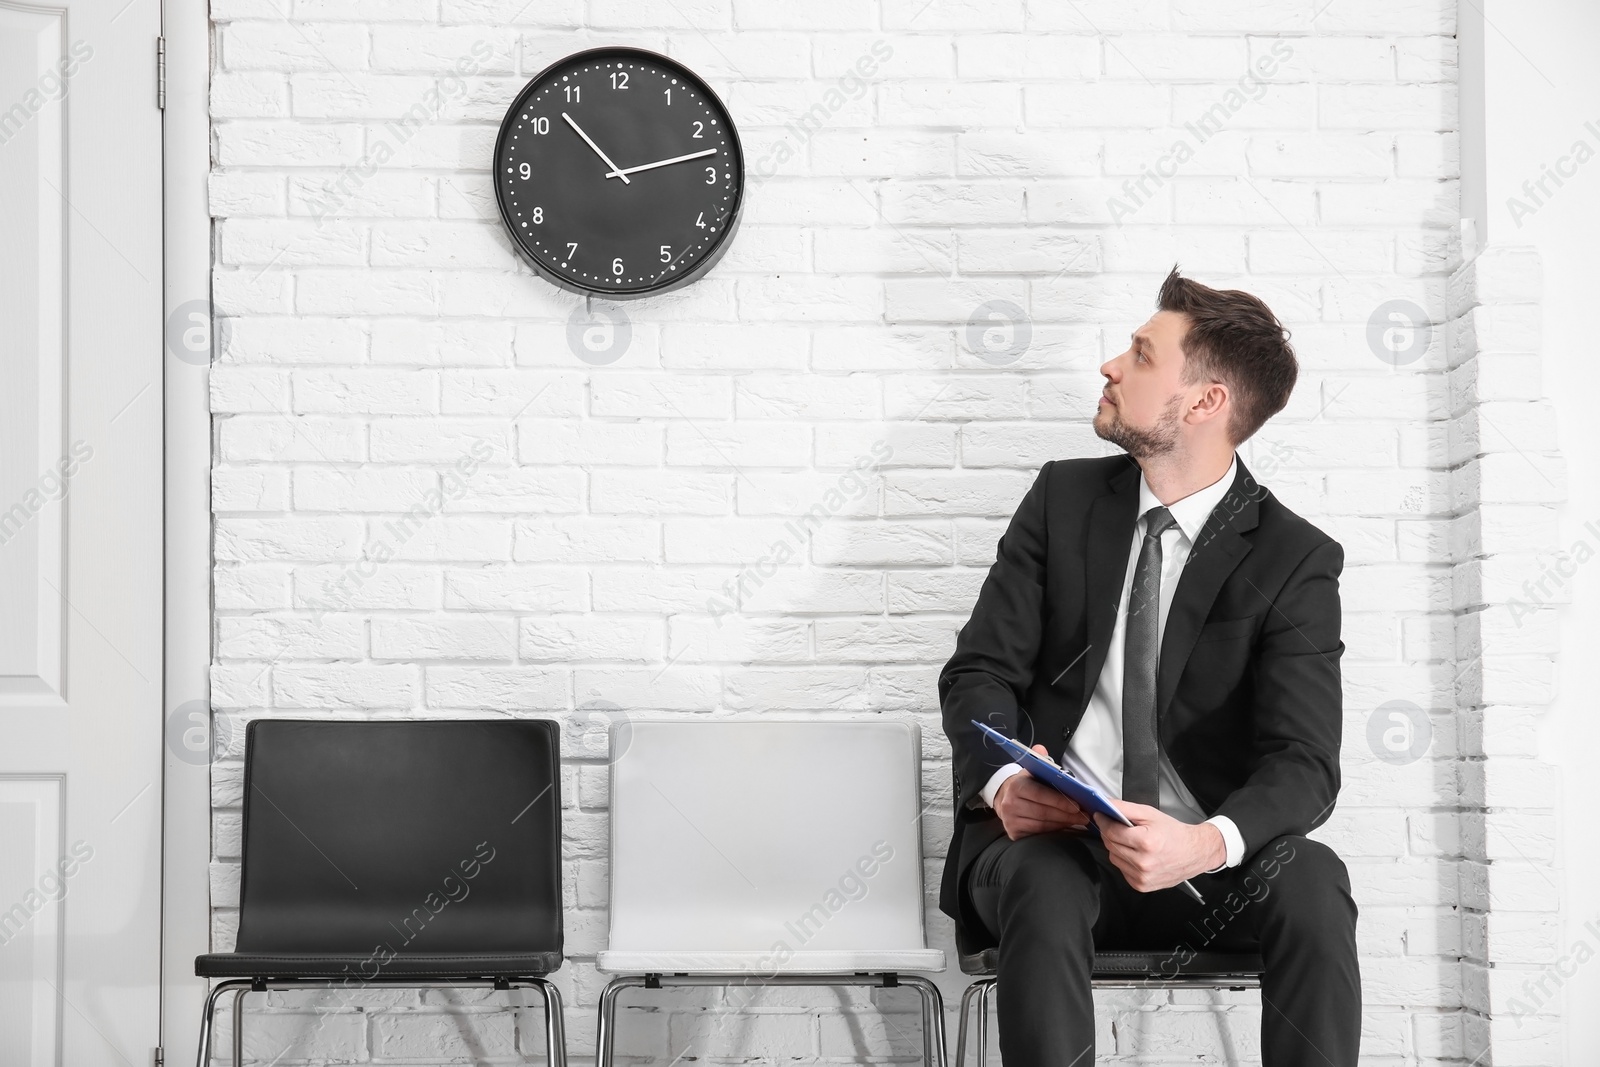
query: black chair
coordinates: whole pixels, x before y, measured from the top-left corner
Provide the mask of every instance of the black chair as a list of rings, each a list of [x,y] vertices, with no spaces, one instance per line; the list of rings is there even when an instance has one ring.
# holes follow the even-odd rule
[[[559,738],[557,724],[546,720],[320,721],[260,719],[249,723],[245,756],[242,875],[236,951],[197,956],[196,975],[223,979],[206,998],[200,1037],[198,1067],[207,1065],[215,1007],[224,992],[234,992],[234,1065],[242,1061],[242,1003],[247,993],[275,989],[357,990],[383,986],[537,988],[543,996],[548,1067],[566,1067],[560,993],[545,977],[563,963]]]
[[[1259,953],[1197,952],[1183,960],[1171,950],[1153,951],[1096,951],[1090,979],[1093,988],[1223,988],[1237,990],[1259,987],[1264,964]],[[971,1002],[977,998],[977,1065],[983,1067],[986,1061],[989,1000],[995,986],[998,949],[988,948],[973,952],[962,952],[958,958],[962,973],[978,977],[965,992],[961,1001],[955,1067],[964,1067]]]

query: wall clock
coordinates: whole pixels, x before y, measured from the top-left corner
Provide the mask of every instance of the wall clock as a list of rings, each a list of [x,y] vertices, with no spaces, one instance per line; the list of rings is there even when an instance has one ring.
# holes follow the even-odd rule
[[[744,182],[743,156],[734,125],[721,101],[697,75],[665,56],[637,48],[605,47],[576,53],[552,64],[526,85],[502,121],[494,153],[494,184],[499,211],[517,246],[539,274],[565,290],[629,299],[669,291],[702,277],[728,248],[738,223]]]

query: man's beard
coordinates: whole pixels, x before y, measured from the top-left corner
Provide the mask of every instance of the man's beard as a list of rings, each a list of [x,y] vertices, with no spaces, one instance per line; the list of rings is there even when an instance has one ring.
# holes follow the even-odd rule
[[[1143,429],[1130,426],[1120,418],[1120,406],[1112,405],[1109,410],[1110,420],[1104,424],[1098,414],[1092,423],[1097,436],[1121,447],[1134,459],[1144,459],[1166,454],[1176,449],[1179,437],[1178,424],[1182,395],[1173,395],[1153,428]]]

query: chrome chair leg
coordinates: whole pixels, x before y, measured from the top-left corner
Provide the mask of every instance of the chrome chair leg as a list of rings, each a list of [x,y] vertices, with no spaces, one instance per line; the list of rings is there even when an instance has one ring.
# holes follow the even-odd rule
[[[564,1033],[564,1011],[559,991],[553,983],[541,978],[534,981],[542,997],[546,1018],[545,1028],[547,1052],[547,1067],[566,1067],[566,1049]]]
[[[955,1067],[965,1067],[967,1044],[972,1003],[982,984],[975,981],[967,987],[962,996],[959,1016]]]
[[[213,1025],[217,1004],[223,993],[237,989],[248,989],[250,984],[249,980],[230,980],[218,984],[207,996],[203,1006],[196,1065],[200,1067],[207,1067],[210,1056]]]
[[[939,1067],[934,1063],[931,1037],[932,1025],[927,998],[921,995],[919,990],[919,998],[923,1053],[922,1063],[924,1067]]]
[[[924,1047],[924,1063],[929,1067],[947,1067],[947,1051],[944,1027],[944,1012],[942,994],[935,984],[922,976],[912,975],[900,975],[898,979],[901,985],[911,986],[917,990],[922,1004]]]
[[[232,1067],[243,1067],[243,1041],[242,1034],[243,1012],[242,1004],[249,988],[241,988],[235,994],[233,1000],[233,1029],[232,1042],[233,1046]]]
[[[596,1045],[596,1067],[612,1067],[614,1040],[616,1025],[616,1002],[622,991],[627,988],[642,986],[646,980],[641,976],[620,976],[611,980],[601,994],[598,1012],[598,1021]]]
[[[982,988],[978,998],[977,1042],[977,1067],[986,1067],[988,1044],[989,1002],[995,983],[994,979],[986,979],[981,982]]]

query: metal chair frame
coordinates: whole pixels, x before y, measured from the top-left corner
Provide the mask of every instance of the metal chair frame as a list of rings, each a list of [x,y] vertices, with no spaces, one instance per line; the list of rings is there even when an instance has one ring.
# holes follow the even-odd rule
[[[412,979],[408,977],[365,981],[362,988],[381,986],[400,988],[492,988],[499,990],[535,988],[540,991],[544,1004],[546,1049],[549,1067],[567,1067],[562,1006],[559,990],[542,975],[510,978]],[[213,988],[206,1000],[200,1032],[197,1067],[207,1067],[211,1052],[213,1023],[218,1001],[226,993],[233,992],[233,1014],[232,1067],[243,1067],[243,1002],[248,993],[272,990],[313,990],[333,988],[334,980],[311,979],[249,978],[224,980]]]
[[[654,973],[618,976],[609,982],[600,998],[596,1051],[596,1067],[612,1067],[617,1001],[624,990],[630,988],[658,989],[668,986],[730,986],[742,984],[773,986],[913,988],[919,994],[921,1005],[924,1067],[945,1067],[947,1056],[943,1016],[943,999],[938,987],[924,976],[886,972],[855,972],[846,974],[779,974],[775,975]]]
[[[1225,989],[1239,991],[1260,987],[1261,972],[1251,967],[1242,967],[1238,970],[1178,975],[1169,978],[1158,974],[1094,974],[1091,978],[1091,988],[1206,989]],[[979,976],[964,992],[960,1006],[955,1067],[965,1067],[968,1027],[973,1001],[977,1001],[976,1035],[977,1039],[977,1067],[986,1066],[988,1037],[989,1002],[997,983],[991,962],[977,962],[990,954],[984,953],[975,958],[963,956],[960,964],[964,973]]]

